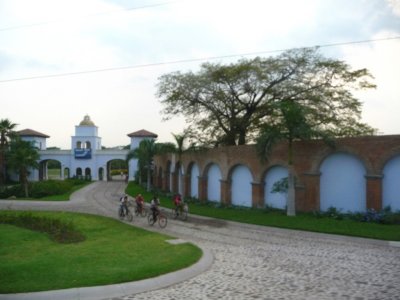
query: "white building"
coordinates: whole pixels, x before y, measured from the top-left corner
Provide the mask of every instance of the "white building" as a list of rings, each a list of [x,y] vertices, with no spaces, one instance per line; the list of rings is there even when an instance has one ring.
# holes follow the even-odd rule
[[[33,142],[35,146],[39,149],[40,159],[40,166],[38,170],[33,170],[30,175],[29,180],[34,181],[43,180],[48,178],[47,167],[47,162],[52,159],[61,163],[61,171],[60,178],[63,179],[67,176],[70,177],[76,177],[91,178],[91,180],[107,180],[110,176],[110,162],[114,160],[125,160],[128,151],[137,148],[140,142],[144,139],[156,139],[157,135],[146,130],[142,130],[128,134],[130,140],[130,150],[113,149],[102,149],[101,139],[98,135],[98,128],[93,122],[87,114],[79,125],[75,126],[75,135],[71,137],[71,150],[51,150],[46,148],[46,141],[49,136],[39,132],[29,129],[22,130],[17,132],[22,139]],[[129,180],[133,180],[137,169],[137,160],[133,159],[129,161],[128,172]]]

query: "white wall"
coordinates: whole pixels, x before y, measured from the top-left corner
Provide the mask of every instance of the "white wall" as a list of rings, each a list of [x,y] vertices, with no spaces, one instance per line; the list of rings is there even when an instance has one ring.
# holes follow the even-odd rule
[[[288,171],[285,167],[279,166],[274,166],[268,170],[268,172],[265,178],[264,187],[264,201],[265,205],[275,208],[281,209],[285,209],[287,205],[287,193],[272,193],[272,190],[275,183],[284,178],[288,178]]]
[[[396,157],[387,162],[383,170],[383,198],[382,209],[390,205],[392,211],[400,210],[400,156]]]
[[[198,182],[199,172],[199,168],[197,164],[194,164],[191,169],[191,175],[190,173],[191,179],[190,186],[191,184],[190,195],[191,197],[198,198]]]
[[[334,207],[341,210],[343,212],[362,212],[366,211],[366,181],[365,177],[366,173],[365,168],[359,159],[351,155],[343,153],[338,153],[329,156],[325,159],[320,168],[321,173],[320,182],[320,207],[321,211],[325,211],[330,207]]]
[[[231,196],[232,204],[234,205],[252,207],[252,184],[253,180],[252,175],[248,167],[243,165],[239,165],[234,168],[232,174],[231,192]]]
[[[221,200],[221,185],[220,181],[222,178],[221,172],[219,166],[215,164],[214,164],[210,166],[210,167],[207,174],[208,180],[207,198],[209,201],[220,202]]]

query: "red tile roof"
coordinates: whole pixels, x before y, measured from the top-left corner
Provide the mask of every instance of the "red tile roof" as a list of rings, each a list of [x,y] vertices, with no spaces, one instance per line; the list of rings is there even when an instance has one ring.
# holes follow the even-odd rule
[[[18,131],[16,133],[21,136],[26,136],[39,137],[47,138],[51,137],[47,135],[31,129],[26,129]]]
[[[146,130],[143,129],[129,134],[127,135],[130,137],[150,137],[157,138],[158,136],[157,134],[150,132]]]

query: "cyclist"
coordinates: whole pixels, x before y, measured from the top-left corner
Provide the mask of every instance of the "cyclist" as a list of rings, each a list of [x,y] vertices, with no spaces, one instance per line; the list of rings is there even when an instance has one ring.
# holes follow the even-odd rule
[[[157,216],[159,213],[160,212],[159,207],[160,203],[159,199],[155,196],[153,196],[153,199],[151,201],[150,206],[153,216],[153,223],[156,222]]]
[[[127,215],[128,213],[128,197],[129,196],[125,195],[120,198],[120,208],[123,215]]]
[[[142,195],[140,194],[139,193],[135,199],[136,205],[137,208],[136,208],[139,213],[141,213],[143,209],[144,205],[144,199]]]
[[[175,206],[175,212],[177,215],[180,213],[178,212],[182,210],[182,199],[180,194],[176,194],[174,197],[173,202]]]

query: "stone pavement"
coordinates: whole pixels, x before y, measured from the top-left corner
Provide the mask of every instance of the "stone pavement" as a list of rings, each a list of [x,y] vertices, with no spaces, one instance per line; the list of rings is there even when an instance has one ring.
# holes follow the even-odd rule
[[[400,299],[400,250],[399,243],[305,232],[241,224],[193,216],[186,222],[169,220],[167,228],[150,227],[144,218],[134,217],[133,225],[168,234],[194,243],[212,252],[214,259],[212,266],[201,274],[188,280],[159,289],[116,297],[103,298],[116,300],[139,299],[355,299]],[[35,209],[49,209],[79,211],[114,216],[124,184],[115,183],[94,183],[67,203],[38,206],[26,204]],[[22,209],[25,204],[7,201],[0,201],[0,208]]]

